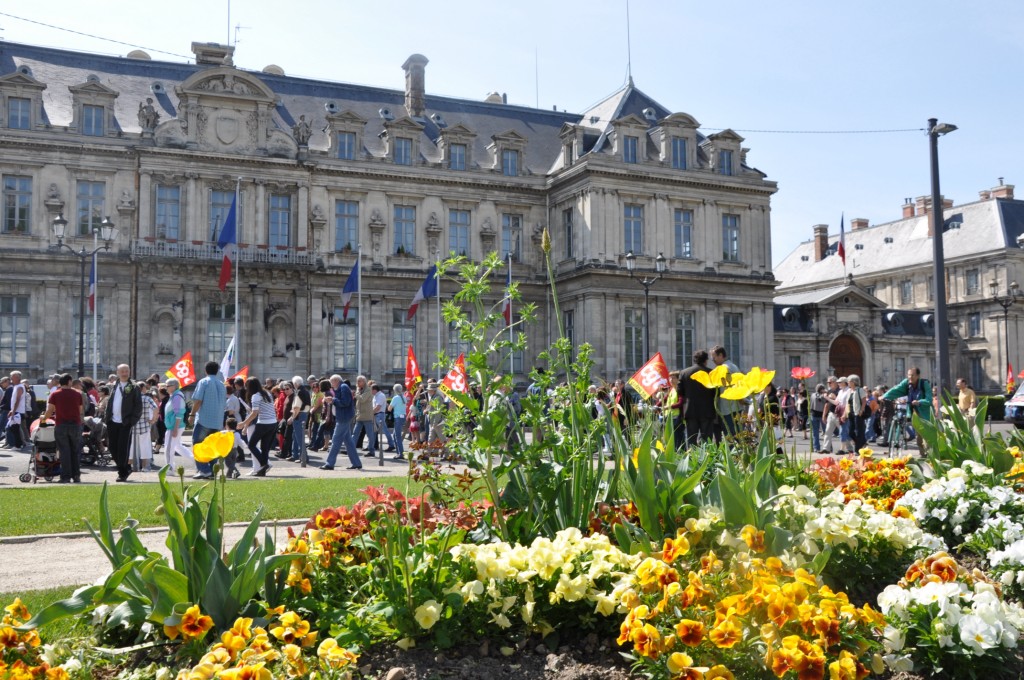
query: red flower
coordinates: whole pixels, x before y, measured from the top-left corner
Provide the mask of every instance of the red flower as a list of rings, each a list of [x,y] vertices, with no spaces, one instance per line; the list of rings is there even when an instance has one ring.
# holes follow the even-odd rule
[[[793,368],[791,371],[791,377],[796,380],[804,380],[812,378],[816,375],[815,371],[807,367],[798,367]]]

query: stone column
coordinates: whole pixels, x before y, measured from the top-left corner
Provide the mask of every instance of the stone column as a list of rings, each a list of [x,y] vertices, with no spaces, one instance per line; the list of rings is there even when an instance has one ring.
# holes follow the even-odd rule
[[[138,201],[139,217],[139,238],[156,237],[154,202],[154,195],[152,179],[152,174],[148,171],[142,171],[140,174],[140,181]]]
[[[207,225],[202,221],[203,209],[203,193],[200,189],[196,173],[189,173],[185,184],[183,200],[185,208],[179,236],[180,241],[187,242],[193,239],[206,239],[210,235],[206,233]]]
[[[302,185],[298,187],[296,228],[297,232],[295,245],[299,248],[308,248],[310,241],[309,233],[310,227],[310,222],[309,217],[310,209],[309,190],[308,186]]]

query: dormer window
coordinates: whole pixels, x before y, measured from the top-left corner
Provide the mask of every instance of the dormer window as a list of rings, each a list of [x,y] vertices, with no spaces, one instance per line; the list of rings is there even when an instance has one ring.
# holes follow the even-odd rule
[[[31,99],[20,97],[12,97],[8,99],[7,116],[8,127],[14,129],[30,129],[31,125]]]
[[[440,129],[439,138],[437,143],[440,151],[443,166],[450,170],[459,171],[466,171],[472,167],[472,145],[475,138],[475,133],[460,123]]]
[[[631,135],[625,135],[623,141],[623,160],[627,163],[638,163],[638,156],[639,138]]]
[[[563,145],[563,165],[568,166],[572,165],[575,160],[574,146],[573,143],[568,143]]]
[[[733,151],[729,150],[722,150],[718,152],[718,161],[716,165],[718,174],[727,175],[733,175]]]
[[[510,149],[504,149],[501,154],[502,162],[502,174],[506,176],[519,176],[520,155],[518,150]]]
[[[355,156],[356,136],[354,132],[342,131],[337,133],[338,158],[345,160],[353,160]]]
[[[104,122],[105,110],[103,106],[91,105],[83,105],[82,110],[82,119],[81,130],[82,134],[101,137],[105,135],[105,126]]]
[[[450,170],[465,171],[467,168],[467,145],[459,143],[450,144],[448,158],[448,167]]]
[[[393,160],[396,164],[405,165],[412,165],[412,155],[413,143],[411,138],[399,137],[394,140]]]
[[[651,136],[659,152],[661,162],[673,169],[680,170],[697,169],[699,165],[696,152],[697,146],[697,136],[696,131],[700,124],[692,117],[685,113],[678,112],[670,115],[659,121],[657,126],[651,132]]]
[[[329,110],[327,117],[327,127],[323,130],[330,133],[329,138],[336,147],[334,155],[341,160],[356,160],[360,158],[360,152],[362,148],[362,136],[366,120],[349,110],[337,114],[337,105],[333,102],[328,103],[333,106],[333,111]]]
[[[676,169],[683,170],[687,169],[687,139],[680,137],[672,137],[671,146],[671,168]]]
[[[745,140],[736,133],[729,129],[708,136],[701,146],[706,153],[712,165],[712,169],[714,173],[725,176],[738,175],[742,173],[742,165],[745,149],[741,150],[741,143]]]

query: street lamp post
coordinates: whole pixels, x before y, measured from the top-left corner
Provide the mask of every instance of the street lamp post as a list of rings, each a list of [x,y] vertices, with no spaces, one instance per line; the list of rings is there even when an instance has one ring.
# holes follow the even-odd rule
[[[88,251],[84,243],[78,252],[64,242],[68,222],[61,213],[52,223],[53,233],[57,240],[56,249],[66,249],[80,260],[80,291],[79,312],[78,377],[84,376],[85,296],[86,283],[85,272],[86,261],[101,250],[109,250],[112,242],[117,236],[117,228],[108,216],[103,219],[99,226],[99,234],[103,241],[103,245]],[[96,233],[95,227],[92,233]]]
[[[989,284],[991,291],[993,301],[1003,308],[1004,314],[1004,344],[1007,370],[1009,375],[1010,360],[1009,339],[1009,329],[1008,320],[1009,310],[1020,296],[1019,287],[1016,282],[1009,282],[1008,289],[1002,296],[998,292],[998,281],[994,280]]]
[[[930,150],[933,231],[933,240],[935,319],[935,336],[936,358],[938,376],[933,377],[937,382],[941,400],[942,391],[950,388],[950,376],[947,309],[944,264],[943,233],[944,220],[939,178],[938,138],[957,129],[955,125],[938,122],[937,118],[928,119],[928,131]]]
[[[649,294],[650,287],[660,279],[666,270],[666,259],[661,252],[655,259],[656,271],[657,275],[653,277],[649,277],[645,276],[641,278],[634,277],[635,263],[636,258],[631,250],[625,255],[626,263],[626,267],[630,277],[637,281],[644,288],[645,312],[645,324],[644,349],[645,361],[650,358],[649,335],[649,319],[650,315]]]

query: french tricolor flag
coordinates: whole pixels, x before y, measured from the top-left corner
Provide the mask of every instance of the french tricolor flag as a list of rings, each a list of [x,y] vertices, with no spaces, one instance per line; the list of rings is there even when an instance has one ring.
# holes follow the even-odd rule
[[[95,312],[96,306],[96,256],[94,253],[92,260],[89,279],[88,300],[89,312],[91,313]]]
[[[511,256],[509,254],[507,279],[506,280],[505,296],[503,304],[502,314],[506,322],[506,326],[511,326],[511,311],[512,299],[511,291],[512,283],[512,269]]]
[[[235,195],[221,231],[217,244],[223,252],[223,257],[219,280],[219,289],[224,291],[232,276],[233,263],[236,256],[237,244],[237,220],[236,216],[237,194]]]
[[[415,314],[420,303],[424,300],[438,295],[437,276],[437,264],[431,266],[428,272],[425,280],[415,295],[407,314],[407,320],[411,320]]]
[[[360,282],[359,257],[353,267],[349,276],[343,288],[342,294],[343,312],[343,321],[347,322],[347,318],[352,298],[354,294],[359,292]]]

